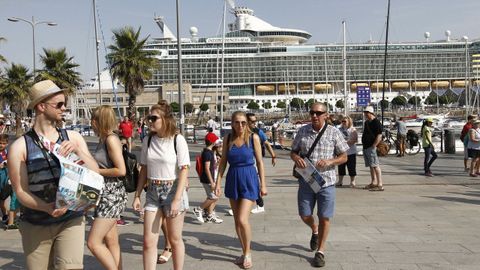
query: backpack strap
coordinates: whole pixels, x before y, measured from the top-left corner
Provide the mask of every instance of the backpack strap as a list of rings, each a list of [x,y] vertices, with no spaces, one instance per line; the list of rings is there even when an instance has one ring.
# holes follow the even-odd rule
[[[150,134],[148,135],[147,148],[149,148],[151,143],[152,137],[154,135]]]
[[[177,154],[177,146],[176,148],[177,144],[177,135],[179,134],[175,134],[174,137],[174,148],[176,156]]]

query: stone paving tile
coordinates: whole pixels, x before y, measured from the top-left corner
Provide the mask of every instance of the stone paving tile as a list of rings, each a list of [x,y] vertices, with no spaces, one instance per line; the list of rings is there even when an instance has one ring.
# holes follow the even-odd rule
[[[336,241],[332,240],[329,242],[331,250],[339,252],[342,251],[400,251],[402,250],[393,243],[387,243],[367,242],[345,241],[344,242]]]
[[[379,264],[367,264],[357,263],[359,264],[353,263],[340,263],[340,266],[341,264],[343,270],[356,270],[360,269],[365,270],[416,270],[421,269],[415,264],[383,264],[385,263]]]
[[[451,266],[453,265],[434,264],[418,264],[419,269],[424,270],[477,270],[479,269],[478,265],[457,265]]]
[[[446,243],[439,245],[440,244],[418,243],[394,243],[394,245],[398,247],[401,250],[405,252],[428,252],[451,253],[472,253],[472,252],[460,244],[450,244]]]
[[[447,253],[443,254],[444,259],[454,265],[475,265],[480,268],[480,258],[479,254],[473,254],[469,252],[470,253]]]
[[[373,258],[376,263],[388,263],[392,264],[401,263],[399,264],[406,263],[439,263],[450,264],[450,262],[445,259],[442,254],[437,253],[433,252],[370,252],[370,254]]]

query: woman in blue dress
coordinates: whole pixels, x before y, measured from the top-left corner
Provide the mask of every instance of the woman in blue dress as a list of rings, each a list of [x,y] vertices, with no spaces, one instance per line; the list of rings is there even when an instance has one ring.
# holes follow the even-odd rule
[[[225,196],[229,199],[231,207],[233,211],[236,231],[242,247],[243,254],[235,260],[235,264],[240,265],[245,269],[252,268],[252,261],[250,248],[251,238],[251,230],[249,222],[250,210],[254,204],[260,192],[261,197],[267,195],[267,190],[264,173],[264,167],[262,159],[260,137],[249,129],[246,116],[244,112],[237,111],[232,114],[232,133],[225,136],[224,141],[222,157],[219,163],[219,170],[216,182],[215,192],[218,197],[221,193],[221,182],[227,163],[229,164],[225,187]]]

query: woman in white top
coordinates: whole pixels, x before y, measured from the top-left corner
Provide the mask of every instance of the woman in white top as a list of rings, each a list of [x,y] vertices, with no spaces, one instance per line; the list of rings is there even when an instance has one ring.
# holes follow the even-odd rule
[[[469,154],[469,156],[473,158],[472,159],[470,169],[470,176],[472,177],[476,177],[478,176],[480,172],[479,168],[480,162],[479,164],[480,158],[480,120],[474,120],[472,127],[469,131],[469,138],[467,146]]]
[[[144,269],[156,269],[157,259],[157,246],[161,224],[164,218],[166,218],[167,236],[171,244],[174,270],[183,269],[185,250],[182,234],[185,213],[188,208],[188,199],[186,191],[187,176],[190,163],[188,147],[185,139],[181,134],[176,135],[176,127],[171,108],[166,101],[159,101],[158,105],[153,105],[147,118],[151,134],[143,141],[140,161],[141,167],[137,189],[133,205],[133,209],[140,211],[140,196],[147,179],[148,186],[144,211],[144,234],[143,255]]]
[[[353,121],[349,116],[345,116],[342,120],[339,129],[343,135],[348,144],[350,148],[347,151],[347,162],[338,166],[339,178],[339,182],[335,185],[340,188],[343,184],[343,179],[346,174],[346,167],[348,168],[348,172],[350,177],[350,187],[355,188],[356,164],[356,155],[357,151],[356,144],[358,140],[358,134],[356,130],[353,126]]]

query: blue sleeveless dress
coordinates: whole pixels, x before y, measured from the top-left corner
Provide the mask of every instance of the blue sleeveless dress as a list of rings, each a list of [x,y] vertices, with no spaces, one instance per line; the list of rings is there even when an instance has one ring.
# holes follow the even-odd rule
[[[227,160],[229,164],[228,172],[226,177],[225,190],[225,197],[236,200],[243,198],[251,200],[257,200],[259,196],[259,179],[255,164],[253,145],[253,140],[251,140],[249,146],[245,144],[239,147],[234,144],[227,153]]]

